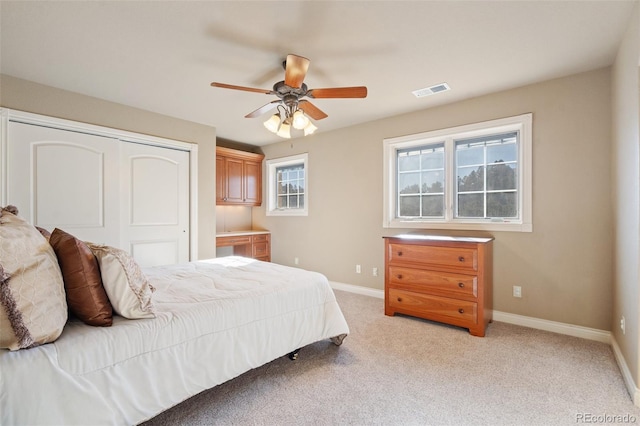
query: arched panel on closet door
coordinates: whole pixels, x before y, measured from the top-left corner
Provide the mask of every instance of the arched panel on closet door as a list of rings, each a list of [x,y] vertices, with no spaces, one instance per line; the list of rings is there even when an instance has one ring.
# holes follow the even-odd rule
[[[183,151],[125,142],[122,145],[122,164],[126,169],[122,176],[123,193],[129,194],[128,198],[123,200],[123,204],[121,221],[123,239],[129,243],[128,249],[141,265],[148,266],[179,263],[188,261],[189,245],[189,154]]]
[[[118,143],[117,139],[16,122],[11,122],[8,127],[7,162],[8,175],[7,190],[7,203],[17,206],[21,215],[32,223],[51,231],[56,227],[85,240],[119,247],[119,213],[117,200],[119,196],[119,176],[117,172],[118,154]]]

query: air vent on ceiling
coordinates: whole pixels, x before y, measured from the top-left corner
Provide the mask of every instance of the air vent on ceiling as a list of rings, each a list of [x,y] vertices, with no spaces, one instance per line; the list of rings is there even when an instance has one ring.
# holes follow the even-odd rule
[[[413,91],[412,93],[418,98],[423,97],[450,90],[450,86],[446,83],[442,83],[430,87],[417,90]]]

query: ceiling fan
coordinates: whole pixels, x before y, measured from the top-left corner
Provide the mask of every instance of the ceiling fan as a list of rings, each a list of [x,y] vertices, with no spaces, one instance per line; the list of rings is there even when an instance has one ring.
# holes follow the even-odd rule
[[[283,64],[285,72],[284,80],[274,84],[273,89],[269,90],[212,82],[210,86],[273,95],[279,98],[266,104],[245,116],[247,118],[254,118],[274,109],[278,110],[271,118],[264,122],[266,128],[282,137],[290,138],[291,127],[304,130],[305,136],[312,133],[317,129],[309,119],[320,120],[326,118],[327,114],[318,108],[308,100],[303,98],[307,97],[312,99],[331,98],[365,98],[367,94],[367,88],[363,86],[310,89],[303,82],[308,70],[310,59],[293,54],[289,54]]]

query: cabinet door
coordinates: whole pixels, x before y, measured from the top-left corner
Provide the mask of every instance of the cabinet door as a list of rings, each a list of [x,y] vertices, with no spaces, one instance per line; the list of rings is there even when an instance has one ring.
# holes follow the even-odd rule
[[[244,202],[253,205],[261,205],[262,186],[261,183],[261,163],[249,161],[244,161]]]
[[[216,156],[216,204],[222,204],[226,198],[226,188],[227,184],[226,173],[226,166],[225,157]]]
[[[225,158],[226,174],[226,197],[224,201],[227,203],[235,203],[233,204],[243,203],[243,162],[244,161],[232,158]]]
[[[222,147],[216,148],[216,177],[217,181],[216,186],[216,205],[233,205],[256,206],[261,205],[262,195],[262,160],[264,156],[259,154],[244,152]]]

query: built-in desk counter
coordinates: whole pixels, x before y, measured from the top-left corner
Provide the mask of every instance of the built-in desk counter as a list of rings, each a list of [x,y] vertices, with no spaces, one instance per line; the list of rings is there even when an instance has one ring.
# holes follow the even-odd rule
[[[270,261],[270,231],[248,230],[245,231],[240,231],[222,232],[216,234],[216,247],[231,247],[233,255],[249,257],[264,261]]]

